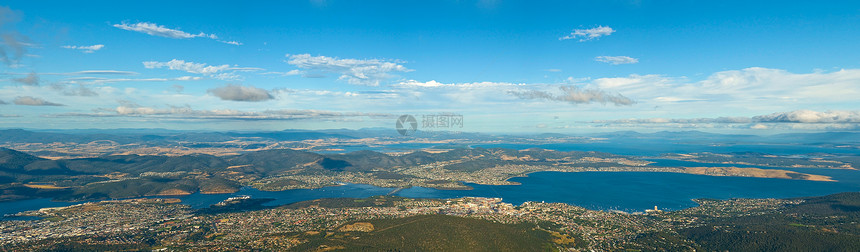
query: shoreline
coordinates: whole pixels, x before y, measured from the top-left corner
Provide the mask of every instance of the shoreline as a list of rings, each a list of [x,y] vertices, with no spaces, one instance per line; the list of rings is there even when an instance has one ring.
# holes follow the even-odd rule
[[[541,170],[537,171],[531,171],[506,177],[503,181],[508,184],[494,184],[490,185],[461,181],[457,181],[463,188],[456,188],[444,187],[440,188],[432,187],[424,187],[435,190],[458,191],[470,191],[476,189],[468,184],[487,186],[502,185],[522,185],[522,183],[510,180],[520,177],[525,178],[534,173],[541,172],[562,172],[566,173],[581,172],[621,172],[654,173],[677,173],[695,175],[705,175],[715,177],[715,175],[705,174],[696,174],[684,172],[666,171],[634,171],[636,170],[620,171],[601,170],[593,171],[575,171],[553,170]],[[147,195],[145,196],[112,199],[84,200],[80,201],[70,200],[55,200],[55,198],[45,197],[41,197],[0,202],[0,204],[8,204],[13,205],[17,202],[32,200],[46,200],[53,202],[64,204],[79,204],[89,202],[97,202],[111,200],[120,200],[150,198],[165,198],[170,196]],[[583,207],[592,210],[596,210],[607,211],[613,209],[611,208],[588,206],[582,206]],[[199,191],[185,196],[197,194],[206,195],[213,195],[222,194],[227,195],[232,193],[223,193],[211,194],[211,192],[205,192]],[[338,187],[350,184],[332,184],[332,185],[315,188],[318,189],[328,187]],[[767,198],[774,199],[784,199],[781,197],[768,197],[750,197],[749,199]],[[807,179],[789,179],[790,180],[795,180],[821,182],[827,182]],[[800,197],[820,196],[825,194],[812,194],[799,196]],[[349,183],[352,184],[379,187],[371,184],[357,183]],[[699,198],[709,198],[707,197],[694,197],[687,199],[693,201]],[[251,188],[256,190],[265,191],[249,185],[244,187]],[[33,203],[37,206],[44,206],[49,204],[39,203]],[[393,190],[397,189],[397,187],[390,187],[389,193]],[[574,206],[580,206],[572,203],[565,203]],[[731,176],[734,177],[752,177],[750,176]],[[442,199],[446,197],[429,197]],[[690,207],[675,209],[678,210],[685,209]],[[403,189],[413,187],[415,186],[408,186]],[[549,201],[554,202],[564,203],[559,201]],[[776,178],[779,179],[787,179],[789,178]],[[323,197],[327,199],[333,197]],[[283,191],[294,190],[289,189]]]
[[[654,173],[670,173],[685,174],[718,177],[738,177],[779,179],[809,181],[826,182],[840,182],[829,176],[803,173],[785,170],[773,169],[746,168],[736,167],[651,167],[655,168],[682,169],[679,171],[670,170],[662,171],[645,170],[643,171],[633,170],[585,170],[581,171],[559,170],[548,170],[530,171],[519,174],[506,177],[497,184],[489,184],[477,182],[461,181],[455,181],[463,186],[458,188],[415,185],[406,185],[398,187],[387,187],[378,185],[363,183],[348,183],[374,186],[384,188],[400,188],[405,189],[413,187],[421,187],[439,190],[474,190],[474,188],[464,184],[466,183],[487,186],[514,185],[522,185],[521,183],[509,180],[516,178],[524,178],[533,173],[544,172],[557,172],[568,173],[591,172],[631,172]],[[96,199],[99,200],[113,200],[136,199],[154,197],[179,196],[187,196],[197,193],[209,195],[230,194],[238,192],[238,189],[234,191],[224,192],[205,191],[201,190],[194,192],[181,191],[183,193],[163,193],[152,195],[144,195],[135,197]],[[764,171],[772,171],[777,173],[770,176],[744,176],[735,174],[725,175],[708,173],[709,169],[728,169],[745,171],[746,170],[759,172]],[[293,190],[310,190],[331,187],[336,187],[348,185],[342,182],[333,184],[318,186],[300,187],[281,190],[266,190],[250,185],[242,186],[253,188],[260,191],[275,192]],[[2,200],[0,203],[12,202],[37,199],[50,199],[54,202],[85,202],[89,200],[75,201],[77,200],[55,200],[51,197],[36,197],[16,200]],[[804,176],[806,178],[794,178],[786,176],[779,177],[774,175],[784,175],[789,173]],[[684,172],[688,169],[695,169],[689,172]]]
[[[22,213],[52,209],[65,209],[83,205],[104,203],[108,202],[154,202],[174,204],[182,204],[191,207],[178,198],[170,197],[139,197],[135,198],[111,199],[89,201],[67,202],[72,204],[62,206],[51,206],[25,210],[15,213],[9,213],[0,215],[0,222],[7,221],[21,221],[8,218],[27,217],[31,215],[22,215]],[[701,201],[711,201],[715,200],[720,201],[743,200],[765,200],[769,199],[778,200],[795,200],[813,197],[821,197],[836,194],[854,192],[852,191],[829,193],[821,195],[814,195],[790,197],[734,197],[722,198],[698,197],[687,199],[695,204],[689,207],[674,209],[660,210],[666,212],[676,212],[702,206]],[[632,215],[643,214],[645,209],[642,211],[627,211],[610,208],[593,208],[565,202],[547,201],[525,201],[519,204],[515,204],[512,206],[521,206],[533,202],[564,204],[574,207],[578,207],[593,211],[617,213]],[[499,197],[476,196],[460,196],[462,197],[442,198],[431,197],[426,199],[445,200],[468,198],[497,198]],[[323,199],[333,199],[341,197],[334,197],[332,198],[322,198],[300,201],[274,206],[276,208],[298,203]],[[382,196],[387,197],[396,195],[386,194],[366,197],[342,197],[352,199],[362,199]],[[425,199],[421,197],[402,197],[409,199]],[[47,199],[49,198],[37,198],[29,200]],[[395,188],[395,190],[401,190],[407,188]],[[204,207],[193,209],[206,209]],[[54,202],[62,202],[60,201],[51,201]]]

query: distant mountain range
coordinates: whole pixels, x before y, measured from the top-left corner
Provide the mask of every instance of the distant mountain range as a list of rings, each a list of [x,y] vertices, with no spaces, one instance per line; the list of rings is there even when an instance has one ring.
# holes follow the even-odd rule
[[[214,142],[227,141],[237,138],[249,137],[279,141],[297,141],[313,139],[350,139],[380,137],[392,137],[400,139],[428,138],[437,140],[452,139],[484,140],[491,139],[539,139],[573,137],[593,137],[619,141],[644,140],[707,141],[716,143],[723,142],[787,143],[806,144],[860,144],[860,133],[856,132],[789,133],[762,136],[758,135],[723,134],[694,131],[663,131],[651,133],[641,133],[633,131],[622,131],[576,135],[553,133],[545,133],[529,135],[499,135],[478,133],[440,131],[425,131],[417,136],[407,137],[401,136],[393,129],[372,128],[356,130],[342,129],[318,130],[294,130],[247,132],[233,131],[219,132],[215,131],[205,132],[178,131],[159,129],[76,130],[63,130],[35,131],[19,129],[10,129],[0,130],[0,142],[17,142],[21,143],[34,142],[44,143],[49,142],[73,142],[84,143],[101,140],[107,140],[119,143],[127,143],[169,141]]]

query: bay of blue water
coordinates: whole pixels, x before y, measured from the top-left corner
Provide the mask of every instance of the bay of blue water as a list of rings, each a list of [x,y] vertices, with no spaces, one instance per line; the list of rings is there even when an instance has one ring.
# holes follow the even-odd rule
[[[342,186],[327,187],[315,189],[302,189],[279,191],[274,192],[266,191],[262,191],[249,187],[241,188],[238,192],[229,194],[203,194],[199,193],[183,196],[166,196],[161,198],[178,198],[182,200],[182,203],[190,206],[196,209],[208,207],[213,204],[217,203],[231,197],[246,195],[256,198],[270,198],[275,200],[266,203],[265,205],[272,206],[283,205],[303,201],[325,198],[336,198],[340,197],[357,198],[364,198],[379,195],[385,195],[395,190],[395,188],[386,188],[360,184],[349,184]],[[58,207],[67,206],[84,203],[85,202],[56,202],[46,198],[36,199],[8,202],[0,202],[0,217],[9,214],[15,214],[23,211],[36,210],[48,207]]]
[[[442,190],[429,188],[413,187],[397,191],[394,195],[415,198],[455,198],[468,196],[481,197],[498,197],[509,203],[517,205],[527,201],[561,202],[599,210],[620,210],[630,212],[641,211],[657,206],[662,209],[675,210],[696,206],[692,199],[701,198],[727,199],[732,198],[785,198],[811,196],[818,196],[849,191],[860,191],[860,171],[850,170],[825,170],[816,169],[816,173],[831,176],[840,180],[836,182],[824,182],[765,178],[721,177],[672,173],[648,172],[582,172],[578,173],[548,172],[531,173],[526,177],[510,179],[521,184],[500,186],[469,184],[474,190]],[[180,197],[184,204],[188,204],[195,208],[203,208],[232,196],[247,195],[257,198],[272,198],[276,200],[265,204],[272,206],[322,198],[333,198],[340,197],[361,198],[392,193],[396,188],[386,188],[357,184],[348,184],[343,186],[270,192],[257,190],[249,187],[243,188],[238,193],[213,195],[197,194]],[[699,163],[700,167],[708,165]]]
[[[25,211],[36,210],[43,208],[55,207],[59,207],[72,205],[75,203],[63,202],[58,202],[52,201],[48,198],[40,198],[38,199],[33,199],[16,201],[8,202],[0,202],[0,220],[15,219],[22,219],[20,218],[15,218],[3,217],[8,214],[13,214]]]
[[[506,202],[517,204],[528,201],[562,202],[592,209],[605,210],[615,209],[630,212],[641,211],[655,207],[666,210],[676,210],[696,206],[692,199],[701,198],[727,199],[732,198],[785,198],[811,196],[819,196],[841,192],[860,191],[857,171],[842,171],[853,177],[849,181],[825,182],[762,178],[732,177],[721,177],[674,173],[642,172],[586,172],[576,173],[546,172],[532,173],[527,177],[510,179],[522,185],[498,186],[472,185],[476,190],[460,192],[443,191],[445,196],[469,196],[502,197]],[[438,196],[440,192],[425,189],[426,193],[403,190],[399,195],[409,197]]]
[[[642,211],[656,206],[665,210],[676,210],[696,206],[692,199],[701,198],[727,199],[732,198],[785,198],[828,195],[835,193],[860,191],[860,171],[801,168],[779,168],[793,171],[831,176],[839,182],[824,182],[765,178],[721,177],[687,174],[652,172],[581,172],[577,173],[545,172],[532,173],[525,177],[510,179],[521,184],[499,186],[468,184],[474,190],[444,190],[416,187],[395,191],[397,196],[420,198],[454,198],[467,196],[484,197],[498,197],[509,203],[517,205],[527,201],[561,202],[598,210],[620,210],[628,212]],[[361,198],[392,193],[395,189],[356,184],[314,189],[302,189],[273,192],[261,191],[248,187],[232,194],[197,194],[175,197],[194,208],[204,208],[230,197],[248,195],[254,198],[273,198],[265,205],[274,206],[315,199],[344,197]],[[47,207],[66,206],[81,203],[52,202],[48,198],[0,203],[0,216]],[[655,160],[659,166],[731,166],[724,164],[691,163],[683,161]]]

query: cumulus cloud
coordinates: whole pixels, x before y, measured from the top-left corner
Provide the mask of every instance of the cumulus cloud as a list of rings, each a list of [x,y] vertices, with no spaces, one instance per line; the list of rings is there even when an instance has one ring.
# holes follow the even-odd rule
[[[80,46],[68,45],[62,46],[62,48],[78,50],[80,50],[85,53],[92,53],[103,48],[105,46],[101,44],[95,44],[97,45],[85,46]]]
[[[175,70],[204,75],[213,78],[224,80],[233,80],[238,79],[241,77],[234,72],[236,71],[241,71],[245,72],[250,71],[259,71],[264,69],[259,68],[231,66],[227,64],[219,65],[209,65],[205,63],[185,62],[187,61],[174,59],[173,60],[166,62],[149,61],[143,62],[144,67],[149,69],[160,68],[167,68],[171,70]]]
[[[575,29],[569,34],[565,36],[559,38],[559,40],[579,39],[580,43],[581,42],[592,40],[603,36],[607,36],[615,32],[615,30],[608,26],[601,26],[596,27],[587,29]]]
[[[574,104],[585,104],[597,102],[603,104],[610,103],[617,106],[626,105],[631,105],[636,103],[631,99],[619,94],[614,95],[598,89],[584,89],[574,86],[560,86],[559,88],[562,92],[559,96],[550,92],[536,90],[518,91],[509,91],[510,94],[522,99],[533,99],[568,102]]]
[[[30,72],[26,77],[22,78],[13,78],[12,80],[15,82],[20,83],[26,85],[35,86],[39,85],[39,80],[40,82],[39,75],[34,72]]]
[[[410,72],[411,70],[395,62],[384,61],[377,59],[341,59],[333,57],[321,56],[313,56],[306,54],[291,55],[287,54],[288,59],[287,63],[312,72],[340,74],[338,80],[344,80],[351,84],[370,86],[377,86],[383,81],[394,77],[393,73],[402,72]]]
[[[274,98],[270,92],[266,90],[250,86],[232,85],[228,84],[228,85],[212,89],[207,90],[207,92],[222,99],[222,100],[237,101],[256,102],[270,100]]]
[[[55,103],[47,101],[43,99],[29,96],[19,96],[19,97],[14,98],[13,103],[17,105],[38,106],[64,106],[63,104]]]
[[[638,59],[626,56],[598,56],[594,58],[596,61],[608,63],[614,65],[627,64],[631,64],[638,63]]]

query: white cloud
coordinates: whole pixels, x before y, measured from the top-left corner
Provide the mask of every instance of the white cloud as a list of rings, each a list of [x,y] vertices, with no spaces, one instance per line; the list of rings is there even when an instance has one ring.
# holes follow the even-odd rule
[[[601,62],[609,63],[613,65],[626,64],[631,64],[638,63],[638,59],[626,56],[597,56],[594,60]]]
[[[96,44],[98,45],[84,46],[80,46],[68,45],[62,46],[62,48],[80,50],[85,53],[92,53],[105,47],[101,44]]]
[[[182,60],[174,59],[168,62],[164,62],[148,61],[143,63],[146,68],[161,68],[166,67],[171,70],[179,70],[197,74],[212,75],[225,70],[230,69],[230,65],[225,64],[217,66],[213,66],[202,63],[186,62]]]
[[[761,107],[770,111],[799,109],[805,106],[825,105],[844,106],[846,102],[855,102],[860,95],[860,69],[845,69],[833,72],[793,73],[784,70],[754,67],[744,69],[716,72],[700,81],[691,81],[684,77],[670,77],[658,75],[632,75],[625,77],[601,78],[595,79],[587,84],[595,88],[620,91],[630,97],[640,101],[650,101],[660,104],[682,102],[696,102],[704,104],[711,104],[710,107],[741,106],[747,109]]]
[[[252,67],[232,67],[228,69],[231,70],[243,72],[247,72],[260,71],[266,70],[262,68]]]
[[[483,82],[461,83],[455,83],[447,84],[438,82],[434,80],[423,82],[418,81],[414,80],[407,80],[399,83],[394,86],[398,87],[419,88],[455,88],[459,89],[482,88],[501,88],[508,87],[521,86],[521,84],[516,84],[501,82]]]
[[[433,80],[424,82],[413,80],[407,80],[392,86],[403,97],[422,101],[438,103],[433,106],[450,107],[459,107],[463,110],[463,105],[478,105],[492,106],[497,109],[508,110],[516,110],[527,107],[538,109],[546,104],[534,102],[523,103],[522,100],[542,100],[575,104],[607,103],[619,106],[635,105],[635,101],[620,94],[608,92],[594,88],[582,88],[575,86],[559,84],[520,84],[501,82],[444,83]],[[549,106],[558,108],[561,106]]]
[[[297,69],[295,69],[285,72],[268,72],[260,73],[263,75],[272,75],[291,76],[300,75],[305,74],[305,72]]]
[[[123,22],[124,23],[112,25],[115,27],[126,30],[139,32],[154,36],[166,37],[176,39],[184,39],[197,38],[199,37],[212,39],[222,43],[240,46],[244,44],[240,42],[229,40],[220,40],[218,36],[214,34],[207,34],[202,32],[195,34],[190,33],[176,29],[167,28],[165,26],[147,22],[141,22],[130,24]]]
[[[236,41],[228,41],[218,40],[219,42],[233,45],[239,46],[243,45],[243,43]]]
[[[140,73],[130,71],[108,70],[83,70],[85,71],[70,72],[50,73],[52,72],[38,73],[40,75],[70,75],[68,76],[75,75],[136,75]],[[24,75],[28,73],[8,73],[10,74],[19,75]]]
[[[206,34],[202,32],[195,34],[188,33],[177,29],[171,29],[166,27],[162,25],[158,25],[154,23],[143,22],[139,22],[134,24],[129,24],[124,22],[120,24],[113,24],[114,27],[126,30],[139,32],[144,33],[151,35],[177,39],[186,39],[199,37],[203,37],[213,39],[218,39],[217,35],[211,34]]]
[[[402,104],[418,105],[422,108],[433,108],[441,110],[446,110],[455,109],[459,111],[470,110],[484,110],[488,107],[495,108],[500,108],[507,105],[516,104],[517,99],[506,92],[527,87],[527,84],[518,84],[502,82],[477,82],[455,83],[444,83],[433,80],[424,82],[413,80],[406,80],[390,86],[394,89],[384,95],[397,97],[396,101]],[[393,102],[384,104],[386,105],[397,104]],[[377,101],[374,105],[379,106]]]
[[[779,124],[827,124],[829,128],[838,125],[854,125],[854,127],[860,126],[860,110],[833,110],[822,112],[807,110],[796,110],[794,111],[772,113],[772,114],[749,117],[726,117],[704,118],[654,118],[632,119],[600,120],[591,121],[591,123],[610,124],[683,124],[690,125],[713,124],[738,124],[753,129],[767,129]]]
[[[438,87],[453,86],[456,84],[444,84],[433,80],[425,82],[421,82],[414,80],[406,80],[408,81],[404,81],[397,84],[398,86],[407,87],[419,87],[423,88],[434,87]]]
[[[61,73],[61,75],[135,75],[139,73],[135,72],[127,71],[107,70],[85,70],[87,71],[82,71],[67,73]]]
[[[33,72],[27,73],[5,73],[11,75],[26,75],[26,77],[20,78],[14,78],[13,81],[19,82],[30,85],[35,85],[39,83],[39,76],[68,76],[91,75],[136,75],[139,73],[129,71],[107,70],[87,70],[83,71],[72,72],[52,73],[37,73]],[[81,78],[87,78],[98,79],[97,77],[78,77]]]
[[[93,85],[113,83],[124,82],[156,82],[179,81],[193,81],[202,80],[202,77],[194,76],[183,76],[175,78],[113,78],[91,77],[79,77],[64,79],[58,83],[69,84]]]
[[[754,121],[750,118],[746,117],[719,117],[715,118],[640,118],[621,119],[611,120],[597,120],[591,121],[591,123],[624,124],[692,124],[715,123],[750,123]]]
[[[773,122],[778,123],[782,122],[793,123],[860,123],[860,111],[856,110],[852,111],[842,110],[835,110],[820,112],[809,110],[796,110],[796,111],[773,113],[774,114],[756,116],[752,118],[754,121],[761,122]]]
[[[591,80],[591,78],[589,77],[576,78],[572,77],[567,77],[564,82],[568,84],[578,84]]]
[[[750,125],[750,129],[763,130],[768,129],[770,128],[766,125],[762,124],[755,124],[751,126]]]
[[[378,86],[382,81],[395,77],[392,73],[401,72],[410,72],[411,70],[395,62],[390,62],[377,59],[367,59],[363,60],[357,59],[340,59],[332,57],[322,56],[313,56],[306,54],[291,55],[287,54],[286,57],[290,57],[287,63],[312,72],[331,73],[339,74],[339,80],[344,80],[351,84],[371,86]]]
[[[724,71],[713,74],[705,80],[695,84],[694,86],[706,90],[710,93],[731,93],[736,99],[760,99],[808,102],[856,101],[856,97],[860,97],[860,88],[857,84],[860,80],[860,69],[841,70],[834,72],[816,72],[805,74],[792,73],[784,70],[754,67],[740,70]]]
[[[175,70],[204,75],[213,78],[224,80],[233,80],[238,79],[241,77],[233,72],[238,71],[259,71],[264,69],[260,68],[238,67],[231,66],[227,64],[219,65],[208,65],[205,63],[200,63],[188,62],[181,60],[173,59],[173,60],[166,62],[149,61],[143,62],[144,67],[149,69],[162,68],[167,68],[171,70]]]
[[[200,80],[204,79],[202,77],[190,76],[184,76],[176,78],[175,79],[175,80],[184,81]]]
[[[563,92],[559,96],[550,92],[536,90],[516,91],[509,91],[509,93],[522,99],[532,99],[568,102],[572,104],[584,104],[595,103],[595,102],[603,104],[610,103],[617,106],[626,105],[631,105],[635,103],[635,101],[620,94],[610,94],[602,90],[594,89],[583,89],[576,86],[560,86],[559,89]]]
[[[611,34],[616,31],[614,29],[608,26],[601,26],[603,25],[597,27],[588,29],[576,29],[569,34],[565,36],[559,38],[559,40],[579,39],[580,43],[581,42],[592,40],[603,36],[607,36]]]
[[[698,101],[702,101],[702,99],[693,99],[680,97],[676,97],[666,96],[667,97],[662,96],[660,97],[658,97],[654,98],[654,101],[663,102],[687,102]]]
[[[120,105],[115,108],[100,108],[95,110],[95,113],[72,113],[54,114],[46,115],[46,117],[136,117],[169,118],[181,120],[233,120],[244,121],[267,120],[334,120],[353,117],[386,118],[392,117],[394,115],[383,113],[343,112],[320,110],[296,110],[288,109],[257,111],[245,111],[233,109],[222,109],[200,110],[192,109],[189,105],[181,106],[170,106],[167,108],[145,107],[129,101],[120,101]]]

